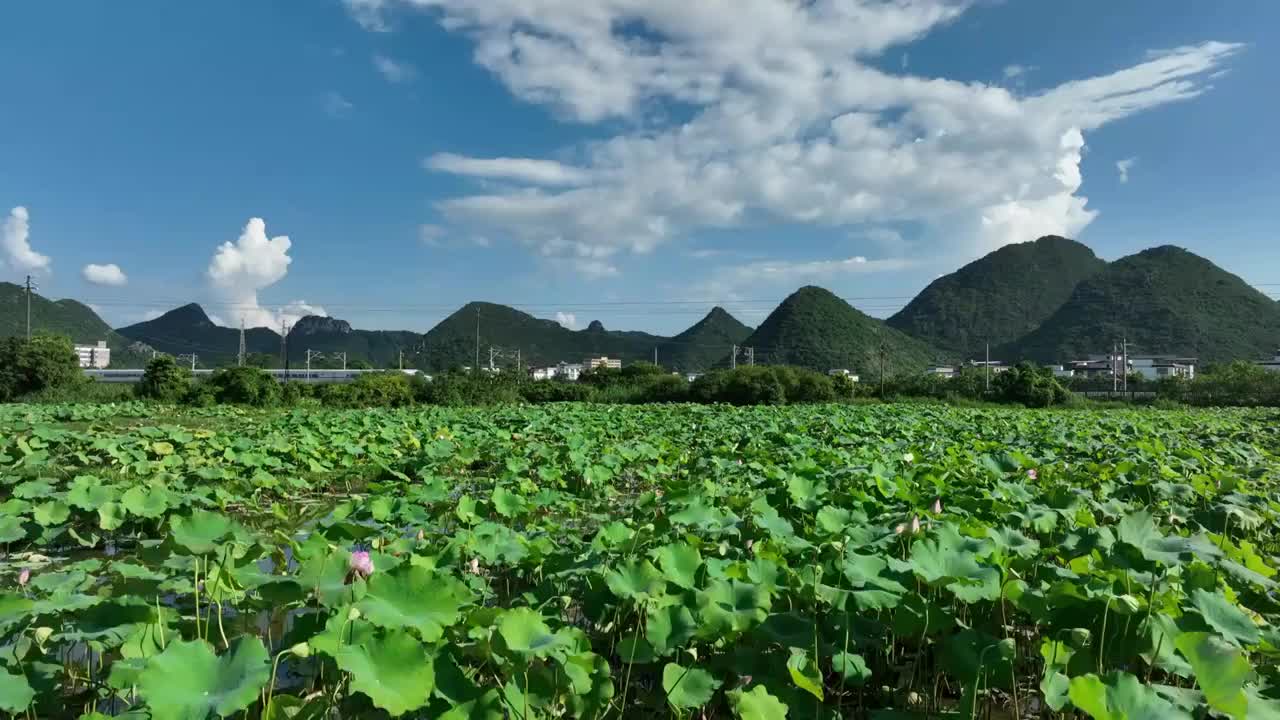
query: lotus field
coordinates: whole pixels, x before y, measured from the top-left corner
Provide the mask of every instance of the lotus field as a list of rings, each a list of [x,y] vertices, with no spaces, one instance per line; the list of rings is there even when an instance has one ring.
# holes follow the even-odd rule
[[[0,716],[60,718],[471,718],[1096,718],[1101,719],[1280,718],[1280,530],[1280,415],[1273,411],[1032,411],[884,405],[768,408],[563,406],[355,411],[174,410],[125,406],[0,406]]]

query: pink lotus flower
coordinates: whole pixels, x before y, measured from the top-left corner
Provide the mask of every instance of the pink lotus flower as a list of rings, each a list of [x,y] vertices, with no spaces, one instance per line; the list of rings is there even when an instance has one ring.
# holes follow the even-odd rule
[[[940,515],[943,511],[943,507],[941,502],[940,497],[935,499],[932,510],[935,515]]]
[[[906,523],[899,523],[895,528],[894,532],[899,535],[903,534],[906,530]]]
[[[18,583],[19,587],[25,587],[28,583],[30,579],[31,574],[29,569],[24,568],[20,572],[18,576]]]
[[[349,576],[352,580],[356,575],[366,579],[373,574],[375,567],[368,551],[352,551],[349,562]]]
[[[913,516],[912,524],[911,529],[912,534],[918,534],[921,530],[921,525],[920,520],[918,516]]]
[[[1036,480],[1038,478],[1038,474],[1037,470],[1033,468],[1027,470],[1027,477],[1032,480]]]

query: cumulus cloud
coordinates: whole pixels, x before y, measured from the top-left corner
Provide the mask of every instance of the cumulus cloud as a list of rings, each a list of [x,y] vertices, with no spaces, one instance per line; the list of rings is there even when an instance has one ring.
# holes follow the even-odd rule
[[[578,324],[575,313],[556,312],[555,321],[562,326],[571,330],[577,330]]]
[[[4,222],[2,232],[0,232],[0,248],[4,253],[4,258],[10,267],[18,271],[47,271],[52,263],[50,257],[36,252],[30,244],[30,214],[24,206],[13,207]]]
[[[762,287],[788,289],[808,283],[829,283],[845,276],[903,271],[912,267],[918,262],[904,258],[888,258],[870,259],[861,255],[842,258],[793,261],[772,260],[751,262],[737,265],[722,266],[713,271],[708,278],[697,286],[695,296],[720,301],[741,300],[743,291]]]
[[[446,154],[429,159],[430,169],[493,181],[478,192],[445,200],[439,208],[450,222],[519,242],[595,277],[617,272],[623,255],[647,252],[700,229],[780,222],[852,229],[909,223],[922,226],[919,248],[969,254],[1046,233],[1077,234],[1097,215],[1081,194],[1080,160],[1086,134],[1110,122],[1203,93],[1209,80],[1242,46],[1212,41],[1151,53],[1132,66],[1023,96],[997,85],[918,76],[870,62],[960,16],[972,4],[966,0],[702,0],[596,0],[347,0],[364,23],[382,22],[399,7],[430,11],[450,31],[464,34],[475,43],[475,58],[522,100],[549,106],[574,122],[632,121],[601,126],[622,129],[556,154],[576,158],[573,166],[545,158],[475,158]],[[679,121],[651,118],[650,109],[674,104],[687,109]],[[1010,66],[1011,79],[1030,69]]]
[[[219,246],[211,260],[206,275],[233,325],[241,318],[247,327],[279,327],[281,322],[291,323],[305,315],[327,315],[323,308],[309,304],[302,300],[296,300],[277,310],[272,310],[262,307],[259,302],[259,292],[275,284],[285,277],[292,260],[288,253],[292,246],[288,236],[268,237],[264,219],[251,217],[236,242],[228,241]],[[218,319],[217,324],[227,324]]]
[[[126,275],[119,266],[113,263],[107,264],[89,264],[83,267],[82,276],[88,283],[105,286],[120,287],[126,285],[128,281]]]
[[[1120,183],[1124,184],[1129,181],[1129,175],[1131,170],[1137,162],[1137,157],[1132,157],[1121,160],[1116,163]]]
[[[406,83],[416,78],[416,71],[413,66],[399,62],[385,55],[375,54],[373,58],[374,67],[386,80],[392,83]]]

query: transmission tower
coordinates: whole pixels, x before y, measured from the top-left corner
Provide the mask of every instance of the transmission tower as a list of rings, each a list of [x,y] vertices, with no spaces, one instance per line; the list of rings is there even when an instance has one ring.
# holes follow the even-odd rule
[[[188,354],[181,354],[175,357],[179,360],[190,359],[192,373],[196,370],[198,361],[198,356],[195,352]]]
[[[33,291],[39,288],[33,281],[31,276],[27,274],[25,283],[26,295],[26,339],[29,341],[31,337],[31,299]]]
[[[239,345],[237,357],[237,365],[241,367],[245,364],[246,349],[245,336],[244,319],[242,315],[239,331]]]

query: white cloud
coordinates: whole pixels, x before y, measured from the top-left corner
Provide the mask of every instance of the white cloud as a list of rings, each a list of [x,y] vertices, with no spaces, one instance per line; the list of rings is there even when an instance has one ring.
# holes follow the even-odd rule
[[[556,312],[555,321],[562,326],[571,330],[577,330],[578,324],[575,313]]]
[[[30,218],[28,210],[22,206],[12,208],[3,224],[3,228],[0,232],[0,245],[9,266],[15,270],[23,272],[48,270],[51,264],[51,257],[35,252],[30,243]]]
[[[439,208],[450,223],[522,242],[540,254],[599,276],[617,273],[623,255],[645,253],[700,229],[776,223],[852,228],[910,223],[920,225],[919,250],[969,254],[1046,233],[1077,234],[1097,215],[1081,194],[1080,160],[1086,134],[1110,122],[1204,93],[1208,78],[1242,47],[1214,41],[1151,54],[1134,66],[1022,96],[1003,87],[890,72],[868,62],[954,19],[972,4],[964,0],[701,0],[371,0],[347,0],[365,22],[384,22],[392,9],[410,7],[431,11],[449,29],[474,40],[476,62],[493,72],[517,98],[549,106],[579,123],[626,118],[613,136],[565,149],[556,156],[576,158],[573,165],[540,158],[477,159],[443,153],[428,161],[434,169],[496,181],[481,192],[445,200]],[[683,121],[653,120],[650,110],[672,104],[687,108]],[[1031,68],[1009,70],[1019,78]]]
[[[1137,164],[1137,157],[1130,157],[1116,162],[1116,166],[1118,173],[1120,183],[1124,184],[1128,182],[1131,169]]]
[[[162,311],[156,310],[148,310],[143,312],[141,316],[141,321],[147,321],[159,318],[164,314]]]
[[[554,161],[517,158],[496,158],[488,159],[468,157],[449,153],[439,153],[423,162],[428,169],[460,175],[491,179],[507,180],[537,185],[564,186],[584,184],[590,178],[584,171]]]
[[[224,242],[216,251],[207,270],[207,276],[214,290],[234,325],[242,318],[247,327],[265,327],[278,328],[282,320],[291,324],[304,315],[327,315],[323,308],[311,305],[302,300],[296,300],[277,310],[272,310],[262,307],[259,302],[259,292],[275,284],[285,277],[292,260],[288,253],[292,245],[288,236],[268,238],[264,220],[251,217],[236,242]],[[221,325],[225,323],[220,319],[214,322]]]
[[[341,117],[347,115],[355,106],[340,93],[336,91],[329,91],[322,97],[322,105],[326,113],[333,117]]]
[[[419,226],[419,239],[422,244],[431,247],[441,247],[448,234],[447,229],[439,225],[431,224],[424,224]]]
[[[388,81],[392,83],[406,83],[416,78],[416,70],[413,66],[399,62],[385,55],[375,54],[373,58],[373,63],[378,72]]]
[[[812,283],[831,283],[844,276],[904,271],[915,266],[917,261],[904,258],[889,258],[869,259],[863,255],[842,258],[794,261],[769,260],[720,267],[711,272],[708,279],[697,285],[693,296],[718,301],[741,300],[743,292],[762,287],[778,289],[793,289],[800,285]]]
[[[1016,64],[1007,65],[1003,70],[1003,75],[1006,80],[1016,80],[1023,77],[1029,73],[1037,69],[1035,66],[1027,66]]]
[[[106,286],[119,287],[126,285],[128,280],[126,275],[119,266],[113,263],[107,264],[89,264],[83,267],[82,276],[89,283]]]

